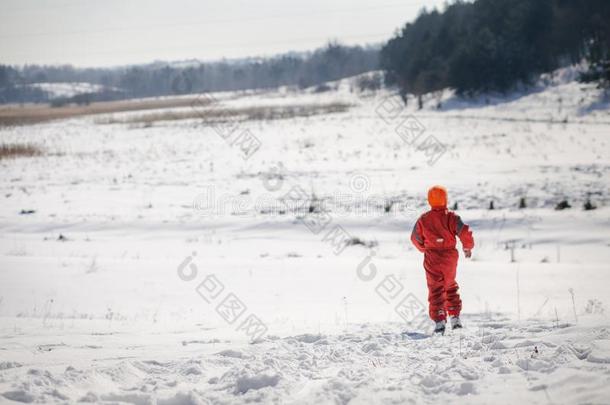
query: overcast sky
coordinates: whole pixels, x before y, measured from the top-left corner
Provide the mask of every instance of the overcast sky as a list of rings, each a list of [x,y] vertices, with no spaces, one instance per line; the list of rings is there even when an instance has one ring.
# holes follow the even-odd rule
[[[175,0],[171,1],[151,0],[0,0],[0,63],[9,64],[73,64],[79,66],[108,66],[150,62],[156,60],[183,60],[187,59],[216,60],[224,57],[265,56],[293,50],[308,50],[324,45],[328,40],[335,39],[346,44],[376,43],[387,39],[408,21],[413,20],[424,5],[429,9],[435,6],[442,7],[443,0],[301,0]]]

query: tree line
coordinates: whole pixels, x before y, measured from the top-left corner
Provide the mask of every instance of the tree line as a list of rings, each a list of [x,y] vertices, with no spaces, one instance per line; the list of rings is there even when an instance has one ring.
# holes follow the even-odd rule
[[[118,68],[76,68],[70,65],[53,66],[28,65],[21,67],[0,65],[0,102],[45,102],[50,100],[49,94],[30,85],[36,83],[56,83],[84,82],[102,85],[106,90],[93,94],[77,96],[69,101],[130,98],[218,91],[229,91],[249,89],[275,88],[282,85],[308,87],[378,69],[379,65],[379,46],[346,46],[332,42],[324,47],[308,53],[289,53],[269,58],[250,58],[230,61],[226,60],[206,63],[195,61],[179,63],[156,62],[151,64]]]
[[[459,94],[470,95],[481,92],[495,91],[506,92],[518,84],[529,84],[537,74],[550,71],[561,66],[586,60],[589,64],[589,70],[580,78],[587,81],[597,81],[603,86],[610,86],[610,0],[477,0],[473,2],[456,1],[442,10],[422,11],[415,21],[408,24],[382,47],[380,60],[388,82],[398,85],[405,100],[407,94],[419,95],[452,87]]]

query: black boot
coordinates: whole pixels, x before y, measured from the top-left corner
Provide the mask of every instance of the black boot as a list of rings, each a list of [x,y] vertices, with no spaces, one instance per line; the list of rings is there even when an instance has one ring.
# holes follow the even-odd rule
[[[462,325],[459,317],[457,316],[453,316],[450,318],[450,322],[452,329],[453,330],[462,328]]]
[[[442,321],[436,321],[435,324],[435,328],[434,333],[439,334],[443,334],[444,336],[446,321],[444,320],[440,320]]]

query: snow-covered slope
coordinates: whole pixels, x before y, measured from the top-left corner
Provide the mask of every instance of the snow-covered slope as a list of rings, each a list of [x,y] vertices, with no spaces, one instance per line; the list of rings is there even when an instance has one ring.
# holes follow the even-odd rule
[[[61,98],[66,97],[66,98],[75,96],[79,94],[100,92],[106,88],[101,85],[84,82],[43,82],[30,84],[31,87],[38,88],[48,93],[50,98]]]
[[[206,404],[261,403],[320,404],[427,403],[511,404],[519,400],[534,404],[561,403],[604,403],[608,394],[607,374],[610,360],[609,330],[599,328],[597,320],[583,319],[580,326],[558,325],[533,320],[516,324],[497,314],[467,316],[468,328],[461,332],[430,338],[418,334],[400,335],[401,324],[383,323],[352,325],[345,331],[330,334],[310,333],[267,338],[259,344],[249,345],[217,337],[214,331],[193,327],[171,332],[167,330],[122,330],[116,324],[111,334],[91,330],[91,321],[73,321],[67,333],[50,324],[42,335],[3,338],[3,346],[10,351],[1,365],[6,389],[3,393],[5,399],[21,402],[77,402],[151,404]]]
[[[222,139],[222,127],[203,126],[197,119],[154,121],[147,125],[107,124],[98,116],[0,130],[0,142],[29,142],[45,148],[44,156],[0,161],[0,402],[67,402],[192,404],[293,403],[348,404],[393,403],[605,403],[610,393],[610,322],[607,317],[610,249],[609,225],[610,117],[602,91],[563,78],[501,100],[463,102],[448,93],[427,99],[420,111],[412,101],[405,109],[389,91],[358,93],[349,80],[337,83],[337,91],[300,93],[290,90],[215,94],[220,103],[194,108],[244,110],[250,107],[314,106],[344,103],[354,105],[346,112],[265,121],[248,120],[237,123],[236,133],[247,131],[261,141],[258,150],[245,160],[239,143]],[[426,289],[421,256],[408,241],[414,219],[426,209],[425,192],[432,183],[444,184],[464,221],[472,226],[476,242],[473,260],[460,259],[458,275],[464,306],[465,330],[431,338],[425,316]],[[315,198],[313,215],[286,202],[299,190]],[[361,241],[349,246],[334,245],[329,230],[342,230]],[[556,212],[555,204],[566,198],[573,208]],[[588,196],[598,209],[586,212],[581,208]],[[114,118],[137,117],[141,112],[114,114]],[[317,233],[315,226],[322,218],[327,227]],[[256,331],[243,321],[261,321]],[[525,198],[526,208],[518,209],[519,199]]]

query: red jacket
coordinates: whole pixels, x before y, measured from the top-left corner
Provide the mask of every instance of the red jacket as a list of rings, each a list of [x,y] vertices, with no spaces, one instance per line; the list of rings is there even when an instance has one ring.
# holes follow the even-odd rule
[[[425,252],[430,249],[455,249],[456,243],[456,235],[460,240],[464,249],[471,249],[475,246],[472,234],[468,226],[464,224],[459,216],[445,208],[431,208],[433,209],[423,214],[417,221],[413,229],[411,236],[411,241],[419,251]]]

